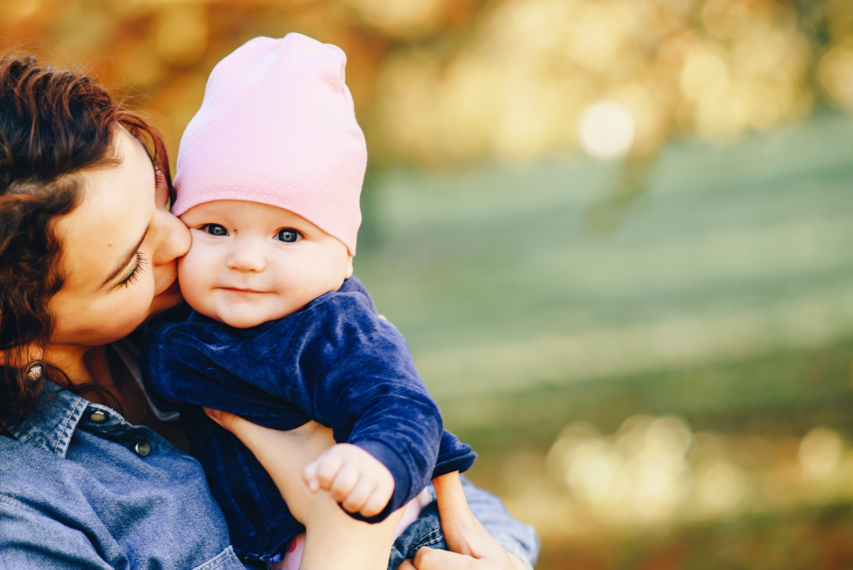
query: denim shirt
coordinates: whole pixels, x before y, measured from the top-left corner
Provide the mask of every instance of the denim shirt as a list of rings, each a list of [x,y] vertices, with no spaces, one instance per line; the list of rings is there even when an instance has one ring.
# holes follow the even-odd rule
[[[27,420],[11,428],[8,435],[0,435],[0,570],[19,570],[33,568],[121,568],[171,570],[243,570],[256,567],[242,564],[232,549],[223,513],[212,498],[200,464],[146,427],[132,425],[111,408],[90,402],[47,382],[40,406]],[[502,547],[518,556],[530,570],[538,557],[539,541],[533,528],[512,518],[498,498],[462,479],[470,509]]]
[[[132,425],[110,407],[94,404],[47,382],[41,404],[30,418],[8,430],[12,437],[0,436],[0,570],[19,570],[33,568],[96,568],[246,570],[232,549],[223,514],[210,494],[200,464],[146,427]]]

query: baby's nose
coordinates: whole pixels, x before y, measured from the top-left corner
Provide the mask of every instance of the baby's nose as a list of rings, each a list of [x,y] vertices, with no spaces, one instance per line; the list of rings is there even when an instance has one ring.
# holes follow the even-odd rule
[[[249,242],[237,243],[227,257],[226,264],[230,269],[240,271],[251,271],[256,272],[263,271],[266,267],[266,258],[261,249]]]

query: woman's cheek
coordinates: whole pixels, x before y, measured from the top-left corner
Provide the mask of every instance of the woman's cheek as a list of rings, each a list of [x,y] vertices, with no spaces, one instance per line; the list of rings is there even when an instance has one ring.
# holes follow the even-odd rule
[[[154,291],[153,278],[146,281],[139,281],[136,288],[132,287],[128,288],[126,294],[121,297],[119,302],[114,302],[110,308],[99,311],[102,324],[92,323],[93,332],[101,328],[102,331],[107,332],[111,342],[116,339],[124,337],[132,332],[145,321],[148,316],[154,297]]]

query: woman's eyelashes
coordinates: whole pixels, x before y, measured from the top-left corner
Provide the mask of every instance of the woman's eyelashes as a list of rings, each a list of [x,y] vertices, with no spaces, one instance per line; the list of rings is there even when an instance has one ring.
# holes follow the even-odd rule
[[[135,283],[141,273],[143,272],[146,262],[141,252],[137,252],[136,256],[137,258],[137,262],[133,269],[127,277],[117,285],[122,286],[128,287],[134,283]]]
[[[283,242],[288,243],[295,243],[303,238],[302,234],[298,231],[294,229],[290,228],[286,228],[278,231],[276,235],[276,239]]]
[[[154,167],[155,183],[155,187],[160,187],[166,185],[166,180],[165,175],[159,167],[155,165]]]
[[[207,224],[202,227],[202,230],[211,235],[216,236],[229,236],[228,231],[222,226],[218,224]]]
[[[170,199],[170,195],[169,186],[165,175],[159,167],[155,166],[154,168],[155,174],[155,193],[158,204],[164,207],[168,207]]]

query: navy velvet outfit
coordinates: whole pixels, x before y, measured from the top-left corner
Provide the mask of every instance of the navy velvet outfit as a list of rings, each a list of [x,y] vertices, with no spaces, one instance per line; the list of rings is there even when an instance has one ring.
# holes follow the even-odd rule
[[[273,560],[293,537],[304,529],[290,514],[271,478],[240,441],[210,420],[198,406],[228,411],[263,426],[283,430],[293,429],[313,420],[332,428],[336,442],[349,442],[369,452],[387,467],[396,481],[393,497],[382,513],[372,518],[350,515],[361,520],[379,522],[414,498],[437,475],[470,469],[477,454],[444,429],[439,411],[414,369],[407,343],[393,325],[379,318],[369,293],[356,277],[349,278],[338,291],[324,294],[290,316],[246,329],[234,328],[183,307],[168,312],[149,327],[142,351],[142,374],[151,395],[162,406],[178,406],[195,455],[205,468],[212,491],[225,513],[235,550],[242,558]]]

